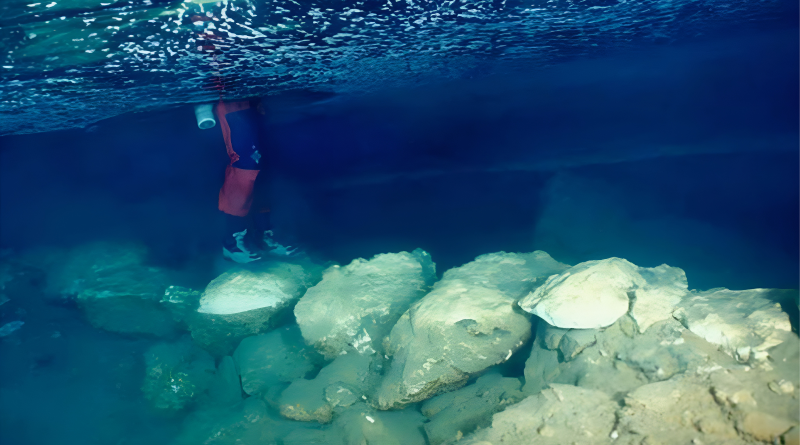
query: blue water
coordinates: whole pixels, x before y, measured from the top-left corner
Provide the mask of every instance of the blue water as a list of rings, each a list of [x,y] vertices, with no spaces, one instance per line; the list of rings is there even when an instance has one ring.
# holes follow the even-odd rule
[[[248,81],[247,62],[265,51],[249,46],[239,68],[241,93],[266,96],[270,190],[275,230],[321,260],[346,263],[356,258],[422,248],[431,254],[440,273],[488,252],[543,250],[567,264],[616,256],[648,268],[665,263],[686,270],[690,289],[799,288],[798,50],[796,5],[775,2],[767,18],[748,10],[707,18],[687,4],[668,21],[652,18],[662,33],[639,34],[649,20],[644,12],[633,22],[613,18],[622,30],[617,37],[586,31],[594,25],[589,16],[577,14],[578,22],[561,22],[559,38],[532,29],[538,40],[524,45],[511,34],[507,44],[529,55],[492,57],[515,63],[480,64],[440,77],[441,63],[412,67],[405,75],[390,65],[385,84],[361,84],[383,75],[366,66],[337,72],[331,89],[309,68],[288,81],[263,82],[270,74],[256,71]],[[125,97],[126,87],[98,77],[85,99],[75,85],[63,111],[39,88],[23,111],[19,87],[3,87],[0,147],[0,245],[11,256],[39,246],[71,247],[104,239],[136,240],[151,248],[154,264],[176,271],[182,285],[201,289],[220,269],[219,252],[224,223],[215,206],[227,159],[219,130],[198,130],[190,103],[214,97],[175,89],[148,104],[149,97],[159,95],[159,80],[138,65],[125,74],[147,86]],[[151,412],[141,394],[142,356],[152,339],[123,337],[91,328],[76,309],[52,304],[42,293],[43,275],[29,269],[5,289],[12,300],[0,306],[0,324],[23,318],[25,325],[0,341],[0,442],[4,444],[167,444],[179,431],[180,421]],[[18,80],[46,86],[42,62],[35,59],[23,73],[4,73],[6,82]],[[97,65],[84,65],[71,74],[65,66],[52,76],[88,79]],[[548,10],[556,16],[580,9],[581,2],[548,2]],[[163,87],[189,78],[182,71],[163,83]],[[87,114],[71,125],[57,115]],[[493,22],[475,19],[482,34]],[[117,94],[104,104],[103,91]],[[17,33],[10,18],[2,26]],[[31,121],[26,128],[16,113]]]

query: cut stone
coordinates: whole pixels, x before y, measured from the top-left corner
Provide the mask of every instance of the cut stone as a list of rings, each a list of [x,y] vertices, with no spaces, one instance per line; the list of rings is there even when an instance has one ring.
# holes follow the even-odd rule
[[[435,279],[435,266],[426,252],[418,249],[411,253],[403,252],[377,255],[370,260],[358,259],[343,267],[333,266],[324,271],[322,281],[310,288],[300,300],[294,309],[295,317],[307,342],[313,345],[330,361],[344,352],[372,353],[381,350],[381,342],[401,315],[408,309],[411,304],[424,296]]]
[[[235,363],[231,356],[226,356],[220,361],[215,375],[209,386],[209,397],[215,405],[222,406],[234,405],[242,401],[242,389],[240,383],[240,378],[237,372]]]
[[[670,380],[648,384],[640,387],[626,396],[624,400],[624,408],[620,410],[620,418],[617,426],[622,436],[626,438],[631,436],[638,437],[643,433],[656,438],[669,438],[669,443],[691,443],[695,441],[707,443],[743,444],[732,425],[728,422],[725,415],[716,404],[708,389],[701,379],[689,378],[677,376]]]
[[[512,254],[502,252],[479,257],[473,262],[446,272],[431,292],[409,309],[398,321],[384,342],[385,352],[393,357],[378,394],[378,406],[382,409],[398,408],[463,386],[469,377],[493,365],[505,362],[526,342],[531,333],[530,323],[526,315],[517,310],[516,301],[525,291],[533,288],[546,277],[565,267],[543,252],[524,254]]]
[[[456,279],[438,283],[434,290],[402,316],[385,342],[386,351],[393,356],[391,365],[382,382],[378,402],[381,409],[400,407],[463,386],[470,375],[507,360],[530,337],[530,324],[527,317],[515,311],[514,300],[495,289],[468,285]]]
[[[342,412],[334,423],[334,428],[343,432],[344,444],[408,445],[426,445],[426,441],[421,431],[426,419],[415,410],[390,411],[378,411],[362,402],[350,407]]]
[[[688,286],[685,272],[681,269],[664,264],[654,268],[639,268],[638,272],[646,282],[643,286],[633,291],[635,298],[631,305],[630,315],[636,323],[640,333],[644,333],[648,327],[659,321],[669,318],[677,304],[685,297],[689,295]]]
[[[564,271],[570,267],[555,260],[548,254],[542,251],[535,251],[530,253],[514,253],[500,252],[481,255],[471,262],[458,267],[447,270],[443,275],[442,281],[453,280],[460,280],[466,283],[497,289],[512,298],[518,299],[523,297],[542,284],[550,276]]]
[[[562,337],[558,347],[566,361],[570,361],[574,358],[586,348],[593,345],[597,342],[595,330],[581,329],[573,329],[568,332]]]

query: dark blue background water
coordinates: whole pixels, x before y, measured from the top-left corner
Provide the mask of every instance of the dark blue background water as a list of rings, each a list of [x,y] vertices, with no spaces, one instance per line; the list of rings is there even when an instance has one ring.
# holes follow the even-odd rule
[[[530,73],[485,78],[409,91],[397,91],[296,111],[279,98],[271,102],[269,159],[275,223],[281,232],[323,258],[346,262],[356,257],[421,247],[430,251],[442,270],[461,264],[484,252],[544,250],[569,264],[619,255],[645,267],[665,263],[686,269],[691,287],[796,287],[798,276],[798,78],[796,33],[790,30],[729,38],[679,47],[653,47],[607,59],[577,61]],[[68,131],[2,138],[2,210],[0,244],[18,249],[37,244],[74,244],[101,237],[130,237],[148,242],[162,261],[178,267],[203,254],[216,255],[222,230],[215,202],[227,160],[218,127],[201,132],[189,106],[150,114],[129,114],[100,123],[89,131]]]

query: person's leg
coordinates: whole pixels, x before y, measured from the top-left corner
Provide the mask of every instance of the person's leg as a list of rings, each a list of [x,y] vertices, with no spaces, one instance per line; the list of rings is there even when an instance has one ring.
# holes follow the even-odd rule
[[[287,245],[282,244],[276,237],[273,228],[271,218],[271,184],[269,176],[266,172],[262,172],[256,181],[254,193],[254,199],[251,211],[255,230],[255,235],[259,238],[257,241],[258,246],[262,253],[280,257],[292,255],[299,253],[297,249]]]
[[[272,230],[271,217],[271,195],[269,175],[265,167],[255,181],[253,195],[253,202],[251,208],[251,214],[253,218],[255,233],[259,236],[266,231]]]
[[[253,248],[248,248],[247,227],[246,218],[250,212],[253,200],[254,186],[262,164],[258,137],[259,115],[244,102],[226,103],[220,102],[217,106],[216,111],[231,162],[226,169],[225,180],[219,194],[219,208],[226,216],[226,236],[223,245],[223,256],[238,262],[248,262],[260,259]]]
[[[273,230],[272,229],[271,218],[271,212],[268,210],[259,210],[252,213],[255,231],[258,234]]]
[[[226,230],[223,242],[223,256],[238,263],[246,263],[261,259],[254,248],[247,238],[248,216],[252,204],[254,184],[259,171],[239,168],[234,165],[227,166],[225,180],[219,194],[219,210],[225,214],[226,222]]]

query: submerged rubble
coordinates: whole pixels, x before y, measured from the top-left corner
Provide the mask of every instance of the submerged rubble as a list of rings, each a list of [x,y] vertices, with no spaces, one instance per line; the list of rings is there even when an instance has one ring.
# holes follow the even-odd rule
[[[130,336],[132,321],[152,317],[183,336],[157,343],[145,353],[144,397],[159,411],[182,416],[183,428],[175,444],[417,444],[520,445],[527,444],[797,444],[800,439],[800,342],[786,311],[797,307],[776,302],[795,301],[797,290],[690,290],[683,270],[665,265],[644,269],[618,257],[569,267],[543,252],[489,254],[445,272],[437,282],[431,257],[421,250],[381,255],[326,269],[312,263],[277,262],[226,271],[201,291],[165,284],[162,271],[148,267],[141,250],[97,244],[74,252],[69,261],[47,261],[50,292],[70,294],[93,325]],[[105,260],[102,267],[89,259],[92,253]],[[139,329],[150,336],[159,331]]]

